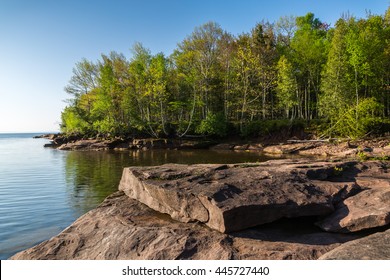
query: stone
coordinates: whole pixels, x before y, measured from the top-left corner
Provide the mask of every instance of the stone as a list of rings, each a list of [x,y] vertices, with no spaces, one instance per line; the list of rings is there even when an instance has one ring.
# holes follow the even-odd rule
[[[385,226],[390,224],[390,174],[388,171],[390,164],[386,162],[376,161],[358,163],[351,168],[348,176],[348,169],[344,172],[343,177],[352,179],[364,190],[353,196],[341,200],[336,207],[335,212],[316,224],[324,230],[334,232],[353,232]]]
[[[82,216],[60,234],[34,247],[14,255],[11,259],[60,259],[64,260],[75,259],[86,259],[90,260],[103,259],[186,259],[190,258],[197,259],[229,259],[231,252],[223,245],[228,240],[226,236],[196,224],[187,224],[183,226],[181,223],[175,222],[165,215],[156,212],[142,204],[125,196],[122,192],[117,192],[107,198],[101,205]]]
[[[366,237],[345,243],[338,247],[322,255],[319,259],[324,260],[390,260],[390,230],[386,230],[386,231],[373,234]]]
[[[281,221],[266,226],[247,230],[229,235],[212,230],[198,223],[189,223],[185,224],[172,220],[169,216],[154,211],[143,204],[126,196],[123,192],[117,192],[110,196],[98,207],[90,211],[78,219],[71,225],[58,235],[31,248],[18,253],[10,258],[14,260],[95,260],[99,259],[112,260],[128,259],[137,260],[174,260],[189,259],[194,260],[263,259],[316,259],[325,253],[339,246],[343,243],[362,237],[358,235],[348,235],[320,232],[316,227],[310,226],[311,221]]]
[[[220,144],[218,144],[210,147],[211,150],[233,150],[234,146],[235,148],[234,144],[222,143]]]
[[[105,150],[110,149],[111,142],[109,141],[92,140],[88,139],[89,140],[78,140],[73,142],[69,142],[61,145],[57,148],[60,150]]]
[[[384,226],[390,224],[390,182],[386,180],[381,183],[389,185],[388,187],[369,189],[370,190],[365,190],[354,196],[348,198],[338,204],[335,212],[323,220],[316,224],[324,230],[334,232],[353,232]]]
[[[246,144],[242,145],[238,145],[234,146],[234,148],[232,149],[237,150],[248,150],[249,144]]]
[[[129,197],[137,200],[159,212],[169,214],[173,219],[183,222],[191,222],[198,221],[204,223],[211,228],[223,232],[231,232],[271,222],[284,217],[315,216],[322,216],[334,212],[334,204],[347,197],[360,191],[360,187],[351,180],[338,180],[337,168],[349,168],[349,164],[319,162],[315,164],[305,161],[275,160],[257,164],[217,165],[213,164],[184,165],[170,164],[153,167],[132,167],[124,169],[119,189],[125,192]]]
[[[248,150],[261,151],[264,149],[263,145],[259,143],[255,143],[257,144],[249,144],[248,149]]]
[[[285,144],[268,146],[263,149],[263,152],[269,154],[290,154],[297,153],[303,151],[312,149],[321,145],[321,143],[298,143],[294,144]]]

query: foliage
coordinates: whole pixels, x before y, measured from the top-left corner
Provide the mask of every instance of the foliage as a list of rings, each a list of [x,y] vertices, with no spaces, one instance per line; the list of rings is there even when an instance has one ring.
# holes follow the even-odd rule
[[[324,137],[335,136],[358,137],[389,132],[390,126],[390,7],[383,16],[369,15],[364,20],[345,16],[338,20],[333,28],[319,19],[312,13],[297,17],[283,17],[275,23],[260,22],[249,32],[235,36],[225,31],[215,22],[208,22],[198,27],[178,45],[169,57],[162,53],[153,54],[140,43],[134,44],[130,58],[115,52],[104,54],[95,62],[84,59],[76,63],[65,91],[71,96],[62,114],[61,130],[66,133],[125,135],[148,134],[153,137],[182,137],[193,133],[223,137],[234,133],[246,137],[266,135],[276,131],[289,130],[319,121],[318,128]]]
[[[357,105],[349,109],[341,114],[338,121],[334,124],[331,125],[325,133],[329,135],[338,135],[347,137],[352,138],[357,138],[365,136],[373,132],[377,129],[377,126],[384,122],[380,116],[383,110],[383,105],[378,102],[375,98],[367,98],[362,101]]]
[[[274,133],[282,133],[288,131],[293,131],[303,129],[304,123],[300,120],[293,120],[293,121],[286,119],[282,119],[278,120],[264,120],[248,122],[244,128],[243,132],[242,132],[241,136],[246,137],[254,137],[270,135]]]
[[[202,120],[196,131],[197,132],[201,134],[211,135],[216,136],[223,137],[227,136],[228,130],[228,125],[225,119],[223,114],[219,113],[217,114],[210,114],[205,118],[207,119]]]

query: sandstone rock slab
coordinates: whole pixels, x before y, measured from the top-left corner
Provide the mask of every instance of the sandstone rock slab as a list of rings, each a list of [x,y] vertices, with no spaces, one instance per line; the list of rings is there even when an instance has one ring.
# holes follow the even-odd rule
[[[318,223],[317,224],[324,230],[332,232],[352,232],[384,226],[390,224],[390,186],[387,188],[378,188],[365,190],[354,196],[346,199],[336,207],[336,211],[326,218]],[[389,185],[389,180],[385,182]]]
[[[314,259],[346,242],[361,237],[357,235],[349,235],[320,232],[316,227],[308,226],[306,222],[279,222],[274,225],[270,224],[263,228],[256,228],[229,235],[212,230],[198,223],[185,224],[172,220],[169,216],[161,214],[128,197],[122,192],[117,192],[109,197],[99,206],[81,217],[61,233],[47,241],[14,255],[11,259],[18,260],[33,260],[46,259],[75,260],[80,259],[87,260],[104,259],[108,260],[131,259],[163,259],[167,260],[182,259],[222,260],[237,259]]]
[[[184,226],[132,199],[119,192],[110,196],[97,208],[92,210],[81,217],[61,233],[53,238],[34,247],[14,255],[11,259],[88,259],[92,260],[99,259],[185,259],[189,258],[198,259],[230,259],[230,250],[225,248],[224,244],[226,236],[196,224],[189,224]]]
[[[153,167],[133,167],[124,169],[119,189],[125,192],[128,196],[141,202],[159,212],[169,214],[173,219],[183,222],[190,222],[199,221],[221,232],[232,232],[277,220],[284,217],[315,216],[327,215],[333,212],[335,202],[359,191],[360,187],[352,181],[345,181],[329,180],[336,176],[335,170],[341,163],[324,163],[296,162],[289,160],[276,160],[258,164],[218,165],[181,165],[171,164]]]

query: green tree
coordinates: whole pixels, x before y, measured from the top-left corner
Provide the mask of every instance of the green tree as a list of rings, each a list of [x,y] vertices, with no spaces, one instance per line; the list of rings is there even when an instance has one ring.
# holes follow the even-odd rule
[[[285,111],[285,116],[292,119],[296,118],[297,114],[296,108],[298,104],[298,98],[297,94],[298,90],[298,87],[294,73],[293,66],[284,55],[279,60],[277,67],[278,68],[278,72],[277,89],[276,87],[279,108]]]
[[[329,118],[331,126],[338,121],[341,115],[353,105],[354,87],[349,78],[351,73],[351,68],[349,64],[349,59],[347,51],[347,43],[346,36],[348,33],[349,27],[347,22],[343,19],[339,19],[335,27],[331,41],[331,44],[327,62],[323,71],[321,88],[322,92],[319,102],[319,107],[321,116]]]
[[[328,48],[327,47],[327,33],[328,25],[315,18],[313,13],[308,13],[304,17],[296,17],[297,29],[291,42],[292,55],[294,64],[297,69],[297,79],[302,103],[300,116],[306,119],[311,119],[317,116],[317,103],[320,87],[320,81],[322,69],[326,61]]]

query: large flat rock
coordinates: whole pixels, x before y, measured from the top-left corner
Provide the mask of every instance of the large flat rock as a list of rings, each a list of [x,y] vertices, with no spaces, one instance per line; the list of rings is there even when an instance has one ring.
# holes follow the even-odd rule
[[[356,240],[348,242],[321,256],[320,259],[327,260],[390,260],[390,230],[386,230],[388,231],[373,234],[363,238]]]
[[[190,222],[199,221],[221,232],[231,232],[271,222],[284,217],[321,216],[334,212],[334,205],[351,195],[355,194],[361,190],[354,180],[356,162],[335,163],[331,162],[316,162],[284,160],[276,160],[258,164],[216,165],[181,165],[171,164],[153,167],[133,167],[124,169],[119,189],[125,192],[129,197],[137,200],[159,212],[169,214],[173,219],[183,222]],[[340,176],[344,170],[349,170],[348,176]]]
[[[106,199],[100,206],[84,215],[61,233],[47,241],[14,255],[11,259],[18,260],[57,259],[63,260],[128,259],[163,259],[167,260],[182,259],[224,260],[229,259],[315,259],[346,242],[353,240],[362,236],[354,234],[340,234],[321,232],[305,220],[282,221],[228,235],[210,229],[198,223],[181,223],[173,220],[167,215],[163,215],[128,197],[122,192],[117,192]]]

